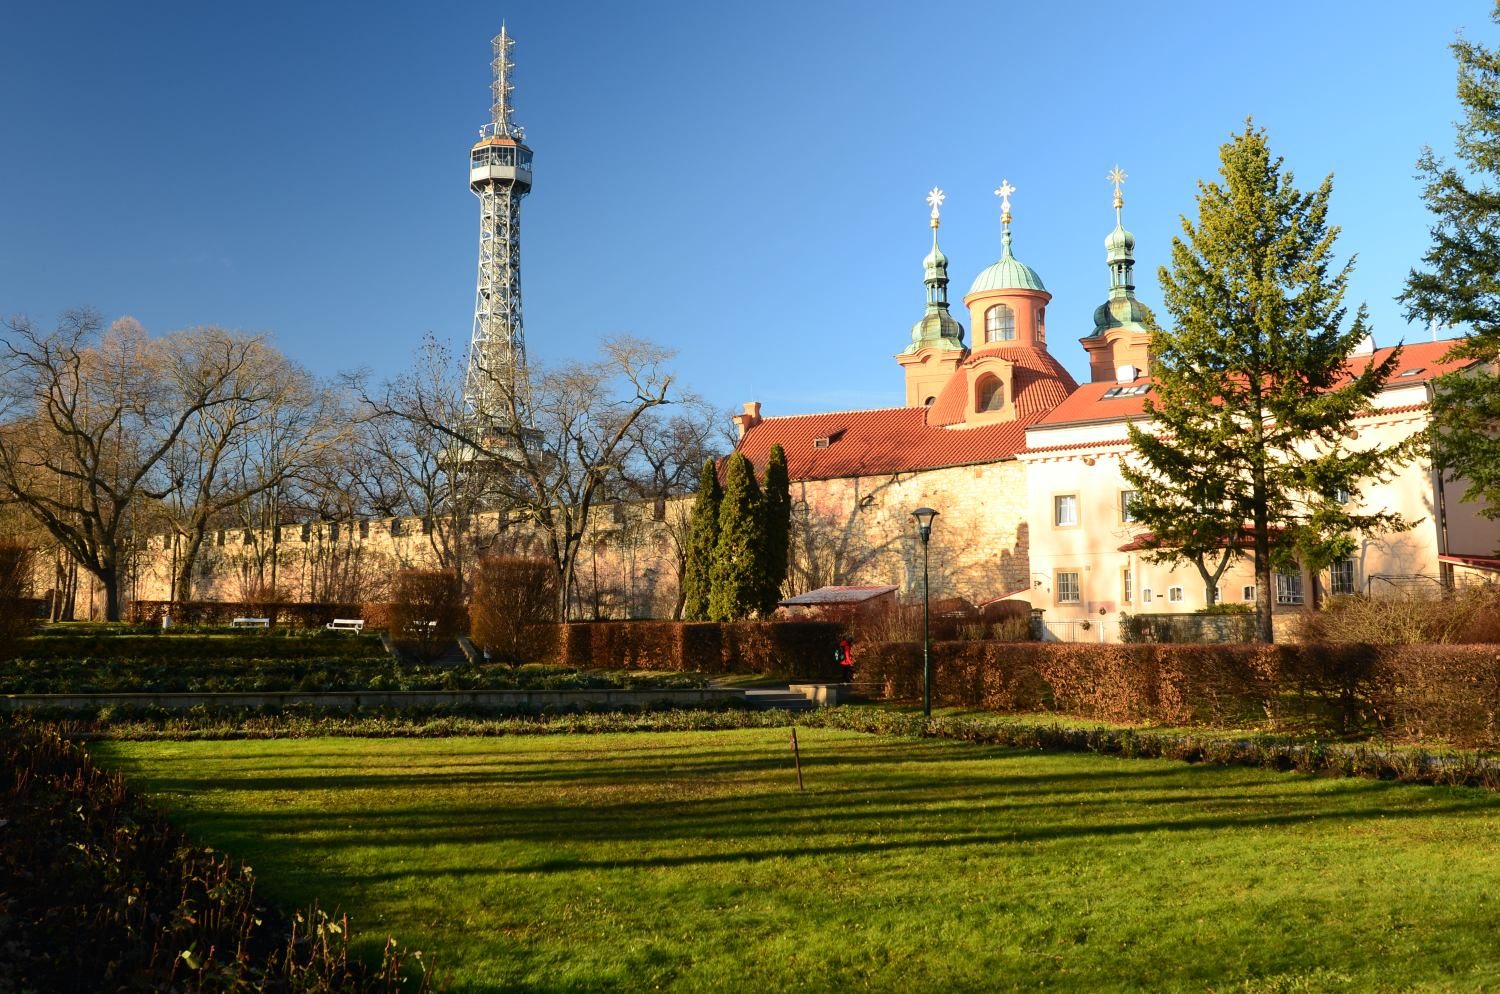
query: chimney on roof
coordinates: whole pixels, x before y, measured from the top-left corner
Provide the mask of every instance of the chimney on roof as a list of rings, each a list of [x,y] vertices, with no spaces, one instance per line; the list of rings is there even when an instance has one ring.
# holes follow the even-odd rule
[[[749,430],[763,421],[760,412],[761,405],[759,401],[750,401],[743,404],[743,413],[734,415],[732,419],[738,430],[738,438],[742,439]]]
[[[1373,354],[1375,347],[1372,337],[1367,334],[1361,338],[1354,348],[1352,354],[1355,355],[1369,355]]]
[[[1116,383],[1129,383],[1134,381],[1139,375],[1137,366],[1127,364],[1116,367]]]

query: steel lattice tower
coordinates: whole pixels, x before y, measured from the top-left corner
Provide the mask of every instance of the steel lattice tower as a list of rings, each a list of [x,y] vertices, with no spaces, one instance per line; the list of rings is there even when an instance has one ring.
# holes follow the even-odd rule
[[[497,403],[505,390],[514,386],[525,373],[525,352],[522,322],[520,270],[520,202],[532,186],[532,152],[524,143],[524,130],[513,122],[510,52],[515,42],[503,27],[493,41],[492,119],[480,131],[481,137],[470,153],[470,189],[480,199],[480,228],[476,300],[465,387],[465,401],[480,423],[494,423]]]

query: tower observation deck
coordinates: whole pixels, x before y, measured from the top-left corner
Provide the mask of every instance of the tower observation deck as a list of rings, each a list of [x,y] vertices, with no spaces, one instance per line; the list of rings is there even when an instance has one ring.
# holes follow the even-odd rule
[[[480,140],[470,149],[469,188],[480,200],[480,228],[476,301],[465,386],[465,403],[480,423],[493,423],[505,393],[525,375],[525,351],[522,318],[520,272],[520,202],[532,186],[532,151],[524,142],[524,130],[514,123],[511,103],[513,63],[509,60],[514,41],[503,28],[493,40],[491,121],[480,130]]]

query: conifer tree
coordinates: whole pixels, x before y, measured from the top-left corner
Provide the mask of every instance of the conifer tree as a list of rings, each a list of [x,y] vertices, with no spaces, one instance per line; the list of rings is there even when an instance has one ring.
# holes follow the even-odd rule
[[[1172,327],[1152,334],[1151,357],[1154,384],[1144,406],[1153,431],[1129,428],[1135,454],[1124,466],[1124,476],[1137,490],[1132,515],[1155,535],[1156,559],[1209,562],[1209,549],[1227,549],[1232,559],[1248,555],[1255,564],[1259,640],[1271,642],[1272,565],[1289,569],[1296,560],[1316,572],[1355,547],[1350,533],[1398,530],[1407,525],[1389,513],[1359,513],[1341,498],[1358,493],[1361,481],[1383,478],[1410,454],[1411,446],[1385,451],[1349,446],[1352,424],[1391,375],[1397,356],[1356,368],[1350,355],[1368,332],[1363,306],[1346,327],[1343,299],[1353,262],[1338,265],[1332,251],[1338,229],[1326,223],[1332,180],[1303,193],[1269,149],[1264,131],[1248,125],[1221,148],[1221,182],[1199,183],[1197,224],[1182,218],[1184,237],[1173,239],[1171,268],[1162,267],[1160,277]]]
[[[764,479],[764,568],[766,576],[766,586],[760,606],[762,617],[768,617],[776,610],[788,572],[791,519],[790,485],[785,453],[781,444],[774,444],[769,453]]]
[[[1465,498],[1482,504],[1485,515],[1500,519],[1500,52],[1460,37],[1452,46],[1458,65],[1458,95],[1464,116],[1456,125],[1455,153],[1460,165],[1450,165],[1427,148],[1418,163],[1428,209],[1433,213],[1432,244],[1423,257],[1424,270],[1412,270],[1399,300],[1405,304],[1407,317],[1467,330],[1469,334],[1452,348],[1447,358],[1476,360],[1470,368],[1437,378],[1433,403],[1432,453],[1438,466],[1467,483]],[[1490,15],[1500,24],[1499,2]]]
[[[731,621],[743,619],[760,608],[766,583],[764,564],[765,533],[761,494],[750,462],[742,453],[733,453],[727,461],[724,489],[720,505],[718,536],[711,568],[710,619],[717,621]]]
[[[697,621],[708,620],[711,584],[710,573],[718,538],[719,516],[722,493],[714,460],[710,458],[705,461],[701,472],[697,496],[690,514],[684,580],[684,602],[682,612],[683,619]]]

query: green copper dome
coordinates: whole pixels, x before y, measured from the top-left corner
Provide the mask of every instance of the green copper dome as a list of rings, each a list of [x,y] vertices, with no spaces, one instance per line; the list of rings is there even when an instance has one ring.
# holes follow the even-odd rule
[[[1128,258],[1132,257],[1135,240],[1133,234],[1123,228],[1117,220],[1116,228],[1105,238],[1105,245],[1109,261],[1113,262],[1123,257]]]
[[[1011,234],[1007,228],[1003,237],[1003,250],[1001,258],[978,275],[971,287],[969,294],[993,290],[1020,289],[1046,292],[1045,287],[1040,277],[1035,271],[1014,257],[1011,250]]]

